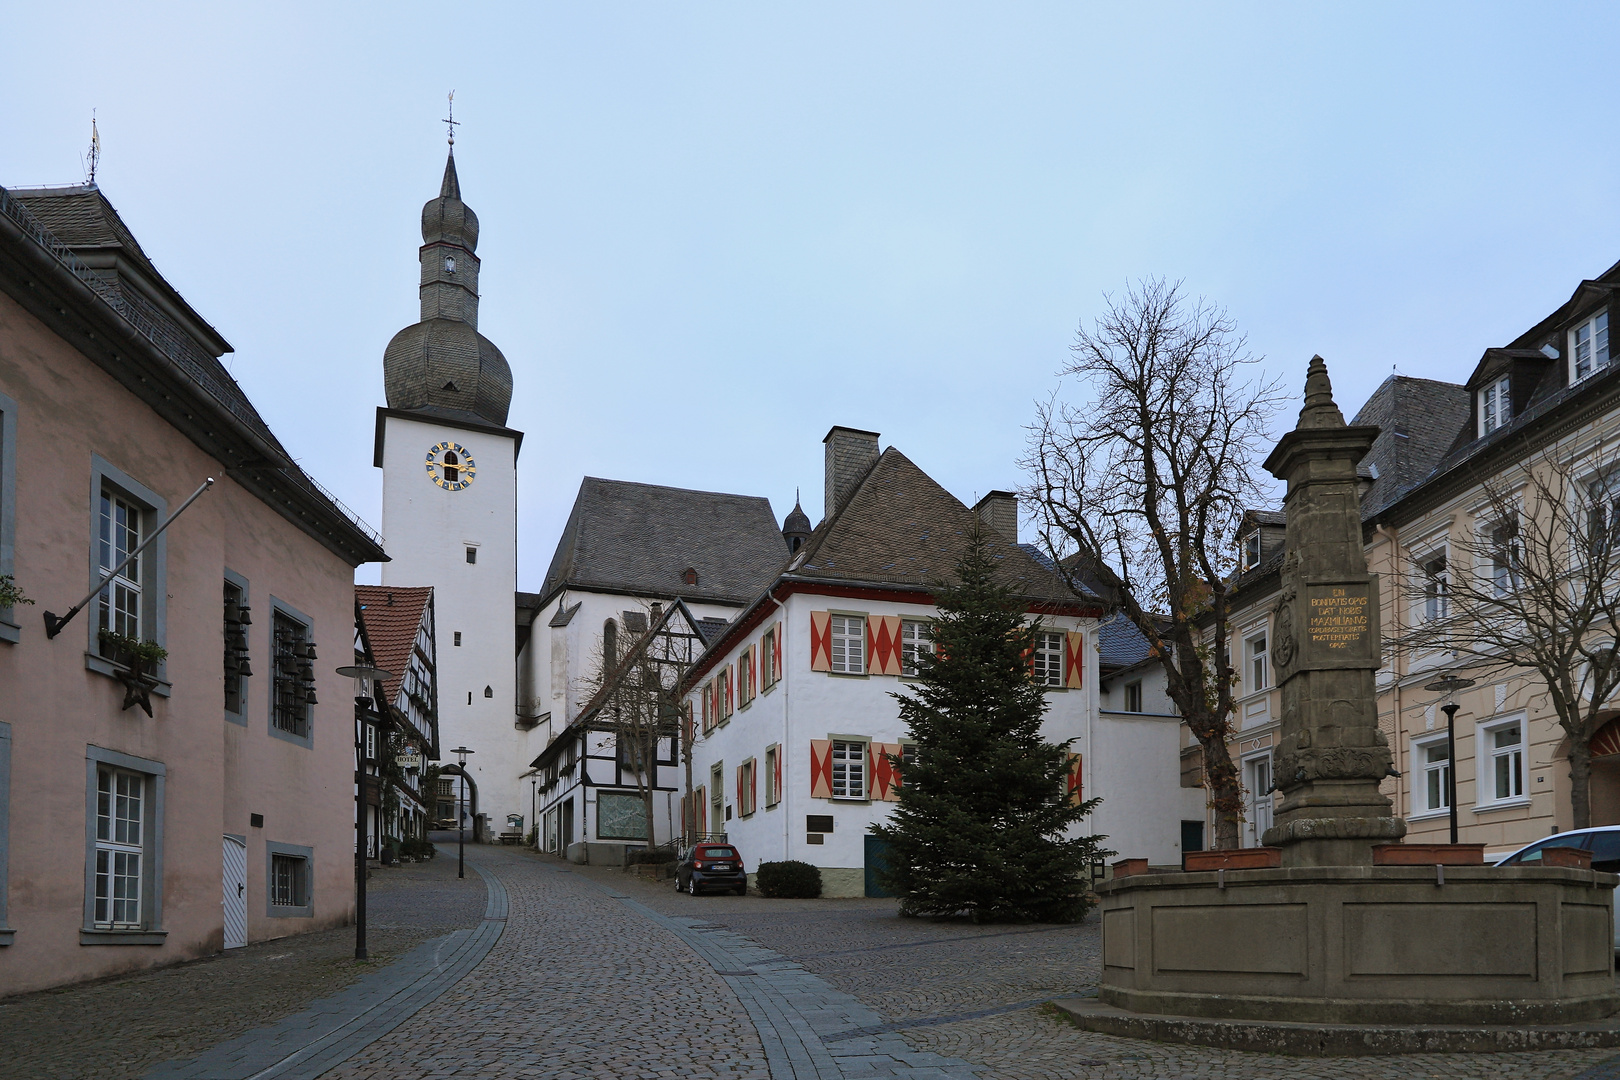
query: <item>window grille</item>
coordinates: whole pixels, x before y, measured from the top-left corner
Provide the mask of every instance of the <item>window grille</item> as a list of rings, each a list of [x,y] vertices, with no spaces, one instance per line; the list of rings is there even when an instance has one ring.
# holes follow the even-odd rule
[[[309,639],[309,627],[280,611],[273,615],[274,677],[272,723],[278,729],[300,737],[309,737],[309,707],[317,703],[313,663],[317,657],[314,643]]]
[[[244,712],[244,680],[252,674],[249,656],[248,628],[252,621],[249,607],[244,601],[243,590],[233,582],[226,581],[224,585],[224,640],[223,659],[225,707],[228,712],[239,713]]]
[[[308,905],[308,860],[302,857],[276,853],[271,855],[271,905],[281,907],[303,907]]]

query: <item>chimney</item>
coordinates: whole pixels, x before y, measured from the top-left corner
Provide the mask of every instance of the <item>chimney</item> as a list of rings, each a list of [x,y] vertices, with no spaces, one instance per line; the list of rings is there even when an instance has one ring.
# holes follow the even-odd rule
[[[878,459],[878,433],[838,426],[833,426],[824,439],[825,461],[824,517],[830,518],[841,510]]]
[[[980,520],[1007,541],[1016,544],[1018,540],[1018,509],[1017,496],[1012,492],[1000,490],[991,490],[974,506],[974,511]]]

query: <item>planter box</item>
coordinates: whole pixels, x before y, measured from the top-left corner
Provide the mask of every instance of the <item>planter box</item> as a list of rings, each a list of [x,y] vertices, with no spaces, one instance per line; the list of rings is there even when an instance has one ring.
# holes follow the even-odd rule
[[[1484,844],[1413,844],[1396,843],[1373,846],[1373,865],[1484,865]]]
[[[1592,853],[1587,850],[1568,847],[1549,847],[1541,850],[1541,865],[1591,870]]]
[[[1274,868],[1281,866],[1281,849],[1270,847],[1259,847],[1185,853],[1183,859],[1183,869],[1188,872]]]
[[[1117,878],[1146,874],[1148,870],[1148,860],[1144,858],[1130,858],[1117,861],[1112,864],[1113,876]]]

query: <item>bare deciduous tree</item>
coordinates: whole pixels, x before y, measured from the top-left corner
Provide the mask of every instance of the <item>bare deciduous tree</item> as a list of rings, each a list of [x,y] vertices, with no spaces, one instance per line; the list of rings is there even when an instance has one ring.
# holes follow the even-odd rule
[[[1244,509],[1262,500],[1256,461],[1270,442],[1266,424],[1282,397],[1278,384],[1250,371],[1260,363],[1223,309],[1183,298],[1180,283],[1145,279],[1118,298],[1108,296],[1106,310],[1090,330],[1082,326],[1060,378],[1073,378],[1090,391],[1091,400],[1074,405],[1056,393],[1038,409],[1023,465],[1031,481],[1025,489],[1047,548],[1072,582],[1099,585],[1106,599],[1142,632],[1166,675],[1168,692],[1203,750],[1204,772],[1215,819],[1214,847],[1237,848],[1244,804],[1241,781],[1227,745],[1233,713],[1233,669],[1225,647],[1239,523]]]
[[[1419,654],[1451,654],[1454,665],[1481,679],[1510,672],[1532,673],[1543,684],[1559,724],[1567,737],[1574,828],[1590,825],[1591,740],[1616,711],[1613,698],[1620,685],[1620,663],[1615,650],[1615,633],[1620,621],[1620,486],[1614,477],[1586,480],[1588,465],[1572,460],[1556,447],[1538,451],[1527,447],[1520,468],[1479,481],[1477,510],[1465,532],[1451,535],[1445,557],[1419,560],[1399,589],[1413,622],[1393,638],[1395,647]]]

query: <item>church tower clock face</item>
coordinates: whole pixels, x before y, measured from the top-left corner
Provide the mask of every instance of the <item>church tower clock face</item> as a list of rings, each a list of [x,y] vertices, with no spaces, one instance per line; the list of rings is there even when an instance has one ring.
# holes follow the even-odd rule
[[[426,471],[431,481],[443,489],[450,491],[458,491],[472,484],[476,474],[476,465],[470,453],[457,442],[440,442],[431,447],[426,456]]]

